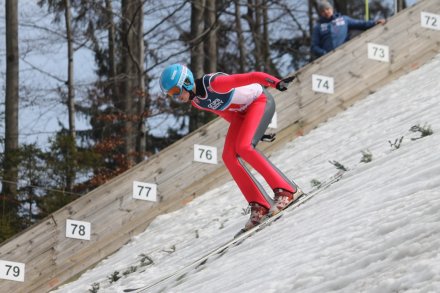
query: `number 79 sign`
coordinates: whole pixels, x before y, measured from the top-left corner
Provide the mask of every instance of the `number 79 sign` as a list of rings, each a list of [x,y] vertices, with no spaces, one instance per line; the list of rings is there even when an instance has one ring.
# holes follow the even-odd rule
[[[25,268],[25,264],[23,263],[13,262],[0,260],[0,279],[3,279],[15,281],[24,282]]]

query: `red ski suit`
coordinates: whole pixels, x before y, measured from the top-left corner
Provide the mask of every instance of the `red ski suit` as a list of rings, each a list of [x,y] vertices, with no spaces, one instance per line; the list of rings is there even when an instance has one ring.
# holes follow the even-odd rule
[[[268,208],[272,205],[271,199],[256,179],[246,167],[243,160],[260,173],[272,189],[282,188],[291,192],[297,191],[295,185],[262,154],[255,148],[270,123],[275,110],[275,104],[271,95],[264,91],[262,86],[275,87],[280,80],[270,75],[262,72],[250,72],[252,73],[228,75],[221,73],[208,74],[196,81],[196,95],[192,101],[192,105],[199,109],[210,111],[222,117],[230,123],[226,138],[222,157],[226,166],[248,202],[255,202]]]

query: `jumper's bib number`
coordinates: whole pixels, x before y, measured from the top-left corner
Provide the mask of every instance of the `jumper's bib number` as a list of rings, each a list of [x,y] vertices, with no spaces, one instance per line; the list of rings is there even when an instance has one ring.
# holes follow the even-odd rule
[[[217,148],[215,147],[201,145],[195,144],[194,147],[194,161],[205,163],[213,164],[217,164]]]
[[[333,77],[329,77],[320,75],[313,74],[312,77],[312,87],[313,91],[318,92],[333,94],[334,92],[334,81]]]
[[[91,225],[89,222],[79,221],[67,219],[66,222],[66,237],[68,238],[72,238],[86,240],[90,240],[91,230]]]
[[[277,128],[277,113],[275,112],[273,116],[269,125],[268,124],[268,128],[273,128],[273,129]]]
[[[384,62],[389,62],[389,48],[388,46],[380,45],[372,43],[368,43],[368,58],[370,59],[379,61]]]
[[[25,265],[24,263],[20,263],[7,261],[0,260],[0,278],[3,279],[15,281],[24,282],[25,269]]]
[[[436,14],[429,13],[425,12],[421,12],[421,26],[427,28],[436,30],[440,30],[440,15]]]
[[[157,185],[155,184],[141,182],[137,181],[133,181],[133,198],[143,200],[156,202],[157,200]]]

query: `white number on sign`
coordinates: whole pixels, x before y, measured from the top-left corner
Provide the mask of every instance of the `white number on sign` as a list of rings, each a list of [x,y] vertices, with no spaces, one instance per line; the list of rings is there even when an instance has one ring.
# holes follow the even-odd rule
[[[275,112],[273,116],[269,125],[268,124],[268,128],[277,128],[277,113]]]
[[[10,280],[24,282],[25,265],[24,263],[20,263],[7,261],[0,260],[0,278]]]
[[[427,28],[431,29],[440,30],[440,15],[436,14],[429,13],[425,12],[421,12],[421,26]]]
[[[389,62],[389,47],[387,46],[370,43],[368,43],[368,58],[370,59],[379,61],[384,62]]]
[[[204,163],[217,164],[217,148],[215,147],[200,145],[195,144],[194,147],[194,161],[200,162]]]
[[[67,219],[66,222],[66,237],[71,238],[87,240],[90,240],[91,228],[91,224],[88,222],[79,221]]]
[[[133,181],[133,198],[142,200],[153,201],[157,201],[157,185],[155,184],[146,183],[137,181]]]
[[[324,76],[312,74],[312,87],[313,91],[326,93],[333,94],[334,92],[334,79],[331,77]]]

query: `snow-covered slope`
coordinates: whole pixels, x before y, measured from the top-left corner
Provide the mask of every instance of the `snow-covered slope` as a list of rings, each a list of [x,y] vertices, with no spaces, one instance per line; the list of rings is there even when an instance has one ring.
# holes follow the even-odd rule
[[[440,292],[440,61],[440,54],[428,64],[391,83],[305,136],[295,140],[273,155],[271,160],[307,191],[311,188],[311,179],[323,181],[338,171],[329,161],[337,161],[349,169],[342,180],[322,192],[305,204],[238,246],[232,248],[220,257],[210,259],[207,263],[179,278],[167,281],[150,292],[422,292]],[[140,235],[113,255],[82,275],[78,280],[59,288],[56,292],[93,292],[92,285],[101,287],[94,292],[116,292],[149,284],[189,263],[217,245],[228,240],[242,227],[248,216],[242,214],[246,204],[238,189],[232,181],[196,199],[181,210],[159,217]],[[415,125],[431,127],[434,134],[418,139],[420,132],[411,132],[410,128]],[[362,164],[363,152],[371,152],[372,162]],[[120,280],[110,283],[109,277],[121,276]]]

